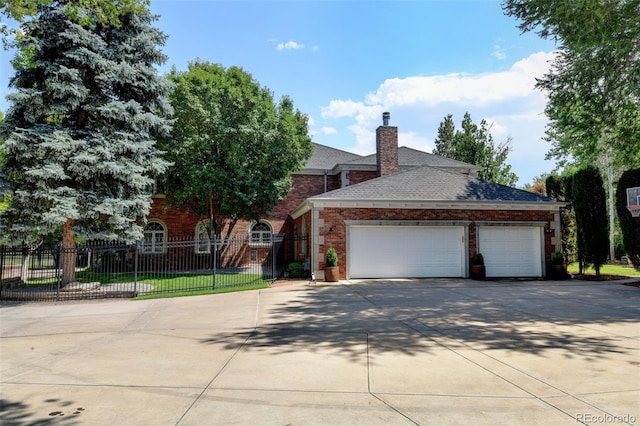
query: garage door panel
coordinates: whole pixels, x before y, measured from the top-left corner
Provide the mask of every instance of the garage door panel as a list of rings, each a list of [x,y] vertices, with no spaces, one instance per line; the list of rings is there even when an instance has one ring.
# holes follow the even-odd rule
[[[463,227],[414,227],[392,226],[352,226],[349,232],[349,277],[354,278],[430,277],[458,277],[463,276],[464,231]]]
[[[484,227],[479,229],[479,249],[485,260],[487,277],[537,277],[542,276],[542,257],[540,230],[538,227]]]

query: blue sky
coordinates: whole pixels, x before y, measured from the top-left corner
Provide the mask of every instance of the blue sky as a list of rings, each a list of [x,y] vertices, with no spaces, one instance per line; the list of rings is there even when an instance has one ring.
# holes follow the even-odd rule
[[[227,66],[241,66],[262,85],[271,89],[276,99],[288,94],[294,101],[295,106],[310,117],[310,131],[315,142],[362,154],[375,152],[375,128],[381,124],[382,111],[391,111],[391,124],[399,127],[399,144],[431,152],[440,121],[450,112],[458,126],[466,110],[477,123],[483,118],[493,124],[492,133],[497,142],[511,136],[513,149],[508,159],[519,179],[518,186],[531,182],[534,176],[553,170],[554,163],[543,159],[550,145],[542,140],[546,121],[543,112],[546,98],[532,87],[549,67],[554,45],[531,34],[520,34],[515,20],[503,15],[499,1],[462,0],[446,1],[292,1],[151,0],[152,11],[161,16],[155,24],[170,36],[163,50],[170,58],[160,71],[167,72],[174,66],[179,70],[186,69],[188,62],[198,58]],[[4,98],[10,73],[7,52],[2,52],[1,93]],[[6,111],[7,105],[3,98],[0,108]]]

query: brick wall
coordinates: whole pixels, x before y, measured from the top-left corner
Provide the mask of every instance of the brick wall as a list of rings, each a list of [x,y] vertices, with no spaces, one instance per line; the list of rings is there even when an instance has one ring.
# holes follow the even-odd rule
[[[398,161],[398,128],[394,126],[379,126],[376,131],[377,173],[378,176],[385,176],[393,174],[397,172],[399,168]]]
[[[545,254],[545,261],[549,263],[552,252],[556,249],[550,242],[555,233],[549,228],[554,219],[554,213],[545,211],[518,211],[496,210],[429,210],[407,209],[337,208],[325,208],[320,211],[320,219],[324,220],[324,226],[320,228],[319,234],[324,236],[324,243],[319,248],[320,253],[325,253],[329,247],[334,247],[338,252],[339,264],[343,266],[340,271],[341,279],[346,279],[347,250],[346,243],[346,226],[343,220],[468,220],[472,222],[469,227],[468,249],[470,258],[475,255],[477,244],[477,232],[476,221],[510,222],[546,222],[545,229],[552,232],[544,232]],[[324,269],[324,258],[318,259],[320,263],[319,269]],[[328,231],[330,227],[334,227],[332,231]]]
[[[376,178],[377,176],[375,171],[352,170],[347,172],[347,178],[350,186],[359,183]]]
[[[293,210],[299,206],[305,200],[310,197],[324,192],[324,175],[293,175],[292,189],[285,199],[275,206],[269,218],[275,220],[285,220]]]

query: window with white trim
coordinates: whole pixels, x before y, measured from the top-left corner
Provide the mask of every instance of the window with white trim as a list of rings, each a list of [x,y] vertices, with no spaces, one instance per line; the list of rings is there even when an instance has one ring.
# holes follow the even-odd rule
[[[157,254],[166,252],[166,241],[167,231],[165,225],[158,221],[150,221],[145,227],[143,231],[143,239],[142,252],[145,253]]]
[[[272,231],[271,227],[268,223],[264,222],[257,222],[252,225],[250,232],[250,244],[271,244],[272,238]]]
[[[195,240],[195,247],[196,253],[210,253],[211,247],[211,241],[209,235],[209,221],[205,220],[198,223],[196,227]]]

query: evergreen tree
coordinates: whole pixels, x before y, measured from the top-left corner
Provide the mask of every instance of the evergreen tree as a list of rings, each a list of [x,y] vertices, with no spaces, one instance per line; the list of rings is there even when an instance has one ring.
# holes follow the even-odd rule
[[[455,127],[452,114],[448,114],[440,124],[438,130],[438,135],[435,141],[435,149],[433,150],[433,154],[451,158],[454,154],[453,145],[454,147]]]
[[[92,9],[76,8],[72,18],[66,9],[66,2],[54,2],[49,6],[40,8],[36,17],[22,25],[23,36],[16,41],[20,52],[31,52],[31,64],[17,69],[9,85],[16,90],[8,98],[11,104],[2,129],[6,139],[3,147],[7,156],[4,168],[13,189],[12,204],[3,215],[3,226],[13,239],[33,243],[62,226],[64,253],[73,253],[76,236],[91,239],[135,241],[141,239],[143,226],[151,204],[150,188],[155,175],[162,173],[168,167],[155,146],[155,140],[170,131],[169,122],[162,116],[171,110],[165,98],[169,85],[167,81],[157,75],[154,66],[167,60],[159,49],[167,37],[151,25],[155,19],[145,7],[135,13],[123,7],[115,25],[95,18]],[[75,280],[75,257],[70,254],[64,258],[63,283]]]
[[[490,125],[483,119],[478,126],[474,123],[468,111],[464,116],[461,125],[462,130],[456,130],[451,113],[439,124],[438,137],[435,141],[436,147],[433,153],[481,167],[478,177],[484,180],[510,186],[514,186],[519,178],[511,170],[511,166],[505,163],[508,155],[511,150],[511,139],[509,138],[500,144],[496,145],[490,132]]]
[[[602,177],[596,168],[591,167],[578,171],[573,177],[573,186],[572,197],[578,229],[578,250],[583,252],[583,256],[579,256],[585,264],[592,264],[596,272],[596,276],[600,276],[600,267],[607,261],[609,244],[606,199]]]
[[[640,168],[629,170],[624,172],[618,182],[616,197],[616,207],[623,238],[624,249],[632,262],[636,270],[640,270],[640,218],[636,218],[632,217],[631,212],[626,208],[627,204],[627,188],[640,187]]]

